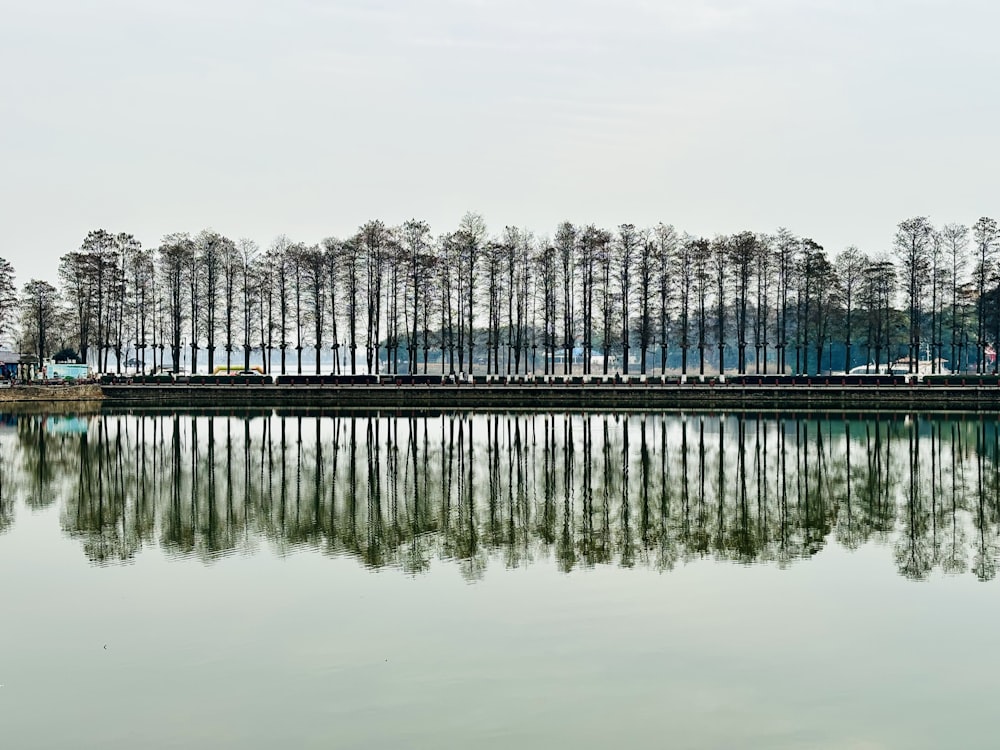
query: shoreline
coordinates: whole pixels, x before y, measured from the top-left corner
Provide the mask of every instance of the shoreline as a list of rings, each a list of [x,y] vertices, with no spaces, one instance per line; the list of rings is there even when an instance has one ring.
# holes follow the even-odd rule
[[[129,408],[238,407],[423,410],[431,409],[534,410],[590,410],[729,409],[935,411],[1000,411],[1000,387],[971,385],[962,386],[902,385],[887,386],[815,385],[806,386],[697,383],[680,385],[635,385],[613,384],[585,385],[274,385],[127,385],[103,387],[104,405]]]
[[[0,390],[0,410],[10,406],[20,410],[99,410],[106,408],[169,409],[198,408],[248,408],[423,411],[468,410],[536,411],[541,410],[722,410],[883,411],[1000,412],[1000,387],[989,385],[938,385],[914,384],[885,386],[829,384],[798,385],[698,383],[678,385],[607,384],[576,385],[539,383],[518,385],[139,385],[22,385]]]

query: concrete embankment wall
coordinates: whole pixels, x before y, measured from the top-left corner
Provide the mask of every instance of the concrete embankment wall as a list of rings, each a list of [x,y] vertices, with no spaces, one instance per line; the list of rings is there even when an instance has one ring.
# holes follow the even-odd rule
[[[7,403],[81,402],[88,402],[101,401],[104,397],[101,386],[95,384],[77,385],[19,385],[7,388],[0,388],[0,404]]]
[[[580,385],[479,386],[459,385],[403,386],[383,385],[368,386],[184,385],[141,385],[103,386],[105,405],[120,407],[184,408],[243,407],[362,409],[556,409],[577,410],[664,409],[871,410],[1000,411],[1000,388],[973,386],[893,386],[889,387],[825,385],[801,387],[687,384],[678,386],[642,385]]]

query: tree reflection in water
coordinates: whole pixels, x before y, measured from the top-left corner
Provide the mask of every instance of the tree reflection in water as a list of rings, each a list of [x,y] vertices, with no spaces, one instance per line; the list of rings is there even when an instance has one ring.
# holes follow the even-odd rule
[[[264,539],[282,552],[302,546],[357,558],[369,567],[393,566],[417,574],[438,559],[455,559],[470,580],[482,576],[489,562],[514,567],[552,556],[562,570],[606,564],[667,569],[700,556],[743,563],[772,562],[780,566],[815,554],[832,541],[851,551],[871,541],[891,546],[900,574],[923,580],[935,569],[952,574],[970,571],[982,581],[996,577],[1000,513],[1000,433],[992,420],[885,415],[860,420],[737,415],[615,415],[499,414],[429,416],[268,414],[237,416],[104,414],[78,421],[76,430],[53,429],[54,417],[6,417],[0,437],[0,533],[12,526],[18,501],[33,509],[59,504],[64,532],[80,540],[88,559],[98,563],[126,561],[155,540],[169,553],[207,558],[254,550]]]

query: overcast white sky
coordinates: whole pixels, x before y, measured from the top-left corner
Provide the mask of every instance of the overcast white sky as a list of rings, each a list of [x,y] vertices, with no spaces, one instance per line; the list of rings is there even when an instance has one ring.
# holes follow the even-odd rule
[[[468,209],[482,213],[492,231],[513,223],[549,235],[561,220],[604,225],[669,223],[699,235],[787,227],[837,252],[850,243],[874,253],[889,247],[896,222],[913,215],[929,215],[936,224],[997,214],[1000,153],[997,148],[1000,4],[990,0],[617,0],[36,0],[0,1],[0,255],[15,264],[20,284],[35,276],[55,281],[58,256],[77,247],[90,228],[131,232],[151,247],[167,232],[213,229],[267,245],[279,232],[306,243],[348,234],[370,217],[396,223],[415,217],[428,220],[436,234],[453,228]]]

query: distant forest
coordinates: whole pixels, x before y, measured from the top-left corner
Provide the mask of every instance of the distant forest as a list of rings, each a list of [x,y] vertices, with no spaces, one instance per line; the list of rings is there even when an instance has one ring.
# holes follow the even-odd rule
[[[105,371],[261,366],[268,372],[510,373],[790,372],[808,374],[905,359],[914,371],[920,358],[939,368],[997,371],[995,350],[1000,339],[1000,235],[995,219],[936,227],[924,216],[898,223],[890,252],[871,254],[850,246],[833,257],[818,243],[781,228],[771,235],[748,231],[709,238],[691,236],[663,223],[648,229],[625,223],[613,229],[562,223],[550,239],[511,226],[490,234],[482,217],[469,212],[454,230],[435,237],[426,221],[410,220],[397,227],[370,220],[349,237],[307,245],[279,235],[265,250],[247,238],[234,241],[211,230],[167,235],[157,248],[145,248],[132,234],[94,230],[59,260],[59,287],[33,278],[18,291],[13,265],[0,258],[0,340],[26,354],[85,362]]]

